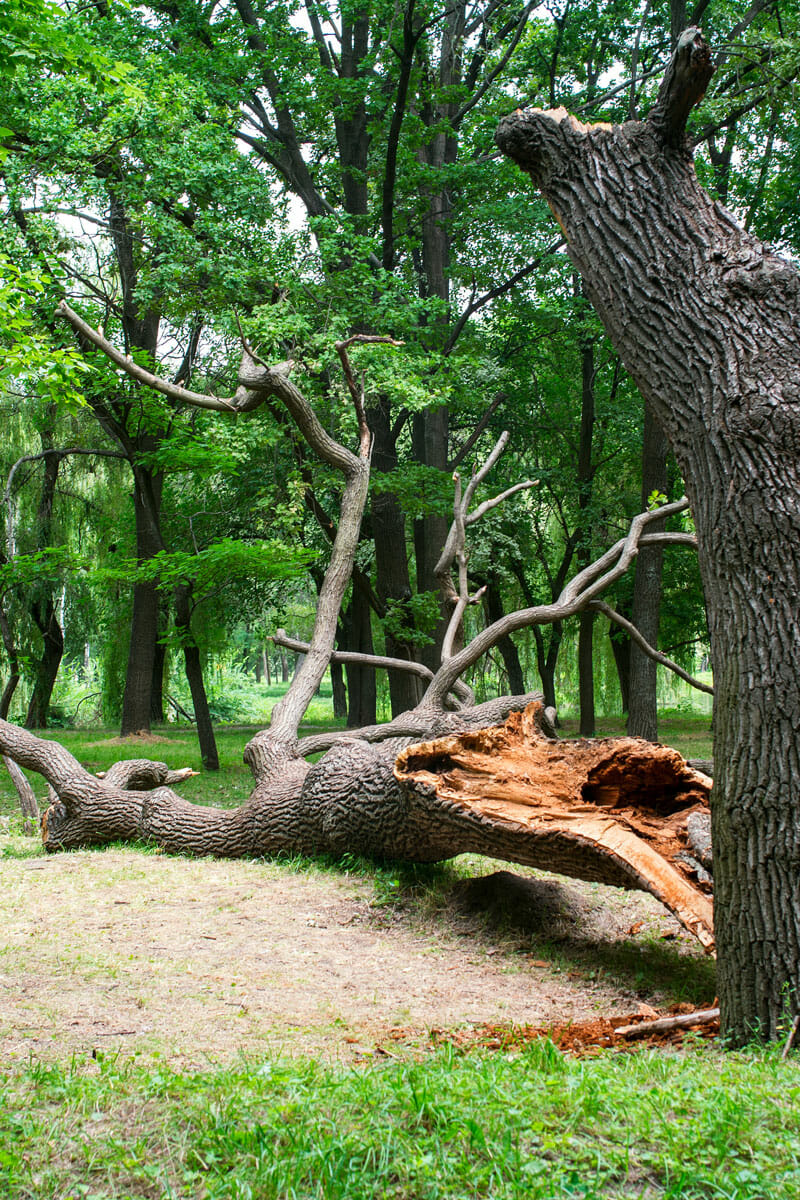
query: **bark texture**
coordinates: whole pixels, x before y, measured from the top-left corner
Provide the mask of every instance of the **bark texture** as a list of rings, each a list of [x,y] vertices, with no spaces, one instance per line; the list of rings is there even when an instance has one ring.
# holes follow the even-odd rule
[[[697,530],[699,556],[709,615],[715,685],[715,776],[713,821],[719,984],[723,1029],[734,1042],[779,1036],[787,1009],[797,1011],[800,970],[800,716],[798,596],[800,578],[800,275],[789,263],[751,236],[698,186],[684,132],[686,116],[705,89],[712,72],[709,49],[696,29],[682,35],[651,118],[619,127],[582,125],[563,110],[518,112],[502,121],[497,133],[498,145],[527,171],[544,194],[568,239],[570,253],[613,343],[665,431],[685,479]]]
[[[140,760],[115,764],[102,780],[90,775],[62,748],[0,721],[0,750],[21,764],[45,775],[58,797],[41,820],[45,848],[55,850],[128,839],[143,839],[168,851],[230,856],[353,851],[377,857],[432,863],[469,851],[579,877],[652,892],[709,948],[713,948],[709,891],[697,882],[698,865],[688,852],[687,817],[705,812],[711,780],[688,766],[675,751],[631,739],[570,743],[548,739],[542,732],[543,710],[540,700],[514,712],[503,725],[487,728],[484,722],[525,700],[505,699],[459,713],[417,715],[418,730],[433,737],[394,737],[376,745],[342,735],[321,760],[311,765],[284,748],[261,741],[247,748],[257,783],[247,803],[234,811],[187,804],[169,787],[189,772],[170,772],[165,764]]]

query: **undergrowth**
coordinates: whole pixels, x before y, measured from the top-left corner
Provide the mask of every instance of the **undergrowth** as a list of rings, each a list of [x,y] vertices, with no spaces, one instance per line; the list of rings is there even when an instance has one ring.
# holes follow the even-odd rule
[[[783,1064],[776,1049],[729,1053],[698,1046],[682,1052],[645,1051],[580,1061],[565,1058],[550,1042],[539,1042],[516,1054],[460,1053],[443,1046],[418,1061],[387,1059],[348,1069],[277,1060],[242,1061],[229,1068],[187,1074],[104,1057],[63,1067],[32,1064],[0,1080],[0,1194],[20,1200],[81,1200],[142,1197],[242,1200],[295,1197],[346,1200],[465,1200],[470,1197],[605,1200],[628,1197],[697,1200],[792,1200],[800,1193],[800,1070],[794,1060]]]

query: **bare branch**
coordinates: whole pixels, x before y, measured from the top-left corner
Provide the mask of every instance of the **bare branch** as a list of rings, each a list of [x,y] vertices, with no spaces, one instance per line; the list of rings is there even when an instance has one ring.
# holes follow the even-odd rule
[[[626,631],[630,637],[639,647],[643,652],[655,661],[677,675],[691,686],[701,691],[713,696],[714,692],[713,688],[691,676],[672,660],[649,644],[632,622],[628,620],[610,606],[601,601],[594,600],[585,606],[589,609],[599,612]]]
[[[233,400],[197,393],[160,378],[125,356],[105,338],[102,333],[94,329],[67,305],[66,301],[62,300],[55,310],[55,316],[65,320],[83,337],[101,351],[113,362],[130,376],[139,382],[156,390],[173,400],[212,410],[233,412],[237,410]]]
[[[333,650],[329,661],[336,663],[348,663],[368,666],[376,669],[401,670],[416,674],[427,680],[433,679],[433,671],[423,664],[415,661],[365,653]],[[285,648],[301,654],[307,654],[310,648],[310,644],[287,635],[284,630],[278,629],[269,639],[277,646]]]
[[[539,485],[539,480],[527,480],[515,484],[493,498],[483,502],[465,518],[465,523],[468,527],[487,513],[514,495],[522,491],[528,490]]]
[[[637,515],[632,521],[628,535],[616,543],[597,560],[578,573],[564,588],[556,601],[511,613],[482,630],[468,646],[454,655],[440,667],[421,702],[420,708],[440,706],[444,697],[456,679],[504,636],[521,628],[560,621],[579,612],[602,591],[623,575],[637,555],[640,544],[693,544],[692,535],[668,532],[645,536],[646,527],[655,521],[662,520],[686,510],[689,504],[688,498],[683,499]]]

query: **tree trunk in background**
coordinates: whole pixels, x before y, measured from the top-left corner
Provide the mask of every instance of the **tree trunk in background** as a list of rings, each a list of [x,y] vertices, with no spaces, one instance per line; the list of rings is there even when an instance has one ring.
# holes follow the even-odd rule
[[[34,684],[27,712],[25,723],[27,728],[47,728],[51,696],[64,650],[63,630],[58,619],[57,608],[51,596],[47,596],[42,603],[32,601],[30,610],[31,615],[43,638],[42,654],[34,665]]]
[[[191,694],[203,767],[210,771],[219,769],[218,752],[204,683],[200,651],[191,628],[191,613],[192,585],[182,584],[175,589],[175,624],[183,649],[185,664],[185,671]]]
[[[554,622],[549,628],[549,635],[546,642],[542,626],[533,626],[537,658],[537,669],[543,689],[545,707],[557,708],[555,685],[555,674],[559,649],[563,635],[563,626],[561,622]]]
[[[593,638],[595,614],[591,612],[583,612],[579,619],[578,652],[579,712],[579,733],[585,737],[594,737],[596,732],[594,687],[593,674]]]
[[[122,709],[121,736],[151,730],[152,691],[159,627],[159,594],[155,583],[141,582],[134,586],[130,641]],[[161,478],[141,467],[134,470],[134,504],[136,527],[137,560],[142,563],[153,557],[164,546],[157,523],[160,511]]]
[[[30,699],[25,723],[28,728],[47,728],[50,700],[64,650],[64,637],[58,614],[58,607],[54,593],[55,584],[44,579],[32,584],[25,598],[29,613],[43,640],[41,655],[34,665],[33,690]],[[43,477],[36,517],[36,547],[40,549],[53,545],[53,508],[61,459],[58,454],[49,454],[42,460]],[[48,421],[40,431],[42,451],[53,450],[53,428],[48,422],[55,418],[55,405],[48,405]]]
[[[344,677],[344,672],[341,663],[332,662],[330,666],[332,689],[332,697],[333,717],[338,720],[346,720],[348,708],[347,695]]]
[[[657,680],[657,664],[635,644],[630,644],[630,682],[627,730],[629,735],[641,737],[651,741],[658,741]],[[657,648],[659,628],[662,582],[663,548],[645,546],[640,549],[636,562],[632,611],[632,622],[650,645]],[[668,484],[667,475],[668,442],[649,405],[645,403],[642,461],[641,511],[645,511],[653,491],[666,494]],[[664,528],[660,521],[651,528],[655,534]]]
[[[405,517],[395,495],[389,492],[374,492],[371,497],[371,522],[375,548],[376,568],[376,592],[381,602],[387,606],[393,601],[402,603],[412,595],[408,564]],[[396,448],[392,435],[388,402],[383,401],[367,411],[369,426],[374,438],[373,449],[373,477],[396,470],[398,463]],[[416,707],[421,695],[417,677],[409,672],[388,671],[392,716]],[[385,649],[387,656],[413,661],[415,654],[413,643],[394,636],[388,629],[385,633]]]
[[[694,28],[683,33],[648,122],[613,127],[583,125],[563,113],[524,112],[503,119],[497,137],[502,148],[531,174],[557,216],[593,303],[625,365],[664,429],[685,479],[697,531],[699,560],[708,608],[715,690],[714,714],[715,768],[712,810],[718,979],[723,1031],[733,1045],[758,1037],[777,1040],[800,1005],[800,821],[800,673],[800,625],[797,619],[800,566],[800,277],[796,269],[747,233],[697,183],[684,130],[686,115],[704,92],[713,71],[709,48]]]
[[[375,724],[377,719],[376,710],[376,674],[373,668],[356,664],[346,664],[348,704],[347,725],[351,728]],[[370,605],[360,588],[353,587],[348,613],[349,623],[348,649],[367,654],[373,654]]]
[[[151,689],[151,721],[156,724],[163,724],[165,719],[164,710],[164,675],[167,659],[167,648],[164,639],[159,635],[156,640],[154,651],[153,674]],[[168,624],[168,614],[163,596],[161,596],[159,606],[159,631],[165,630]]]
[[[626,714],[629,708],[630,684],[630,658],[631,640],[627,633],[616,625],[612,624],[609,630],[609,637],[617,671],[620,689],[622,712]]]
[[[431,515],[414,520],[414,542],[418,592],[433,592],[439,595],[441,586],[435,575],[435,570],[452,521],[452,516]],[[445,406],[415,414],[413,420],[412,442],[414,457],[417,462],[444,472],[448,464],[449,411]],[[436,670],[441,660],[441,651],[451,612],[444,598],[440,596],[441,612],[433,633],[433,641],[422,648],[420,658],[432,670]]]
[[[497,646],[502,656],[508,678],[508,690],[510,694],[523,694],[525,690],[524,676],[517,648],[514,642],[510,636],[505,636],[498,641]],[[486,591],[484,597],[484,605],[488,624],[502,619],[505,614],[501,594],[496,581],[489,580],[486,584]]]
[[[20,679],[19,652],[15,642],[13,633],[4,604],[4,597],[0,597],[0,634],[9,663],[9,676],[0,698],[0,719],[7,719],[12,700]],[[0,556],[0,561],[5,562],[5,556]]]
[[[595,417],[595,374],[593,341],[585,340],[581,346],[582,400],[580,433],[578,455],[578,472],[580,539],[577,547],[576,556],[579,569],[585,568],[591,561],[592,535],[588,518],[588,510],[591,503],[594,472],[592,461],[592,451]],[[580,730],[581,736],[594,737],[596,728],[593,671],[593,640],[595,613],[583,610],[579,619],[578,656]],[[581,293],[580,285],[576,282],[576,294]]]

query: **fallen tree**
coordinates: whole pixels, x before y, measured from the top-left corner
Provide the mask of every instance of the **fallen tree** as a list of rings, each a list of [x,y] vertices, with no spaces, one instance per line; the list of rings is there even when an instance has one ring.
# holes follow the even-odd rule
[[[353,341],[388,342],[375,336],[352,339],[338,347],[360,426],[357,454],[332,440],[284,369],[269,368],[245,341],[238,391],[231,399],[199,395],[162,380],[118,353],[63,303],[59,310],[86,344],[96,345],[129,374],[177,399],[223,411],[244,412],[277,397],[318,455],[345,478],[340,519],[320,593],[312,639],[287,694],[274,709],[271,726],[255,736],[244,751],[256,783],[248,800],[235,810],[188,804],[169,785],[182,774],[145,761],[116,764],[102,780],[90,774],[62,747],[0,721],[0,751],[16,763],[43,775],[56,797],[42,817],[43,842],[48,851],[137,838],[171,852],[230,856],[349,851],[384,858],[434,862],[468,851],[653,893],[711,950],[711,906],[700,863],[690,854],[688,816],[704,818],[711,780],[688,766],[675,751],[634,740],[563,743],[552,737],[554,716],[537,693],[476,704],[461,675],[502,637],[518,628],[564,619],[583,610],[628,569],[642,545],[673,543],[694,546],[694,536],[681,531],[648,534],[648,526],[685,510],[686,499],[637,516],[624,537],[569,582],[556,602],[508,614],[460,648],[463,613],[481,594],[469,595],[466,532],[488,510],[534,484],[529,480],[473,507],[477,490],[506,446],[505,433],[463,490],[457,475],[453,522],[436,569],[452,594],[452,614],[437,672],[424,671],[427,687],[419,706],[383,725],[298,739],[299,724],[332,656],[337,615],[352,569],[367,488],[370,447],[361,386],[356,383],[347,352]],[[372,665],[398,667],[397,661],[360,656]],[[312,765],[306,758],[322,751],[325,756]]]
[[[797,618],[800,570],[800,275],[794,266],[746,232],[697,182],[686,122],[714,73],[711,51],[698,29],[682,33],[652,111],[644,122],[585,125],[561,109],[519,111],[503,119],[496,134],[499,147],[525,170],[544,195],[567,239],[568,251],[611,340],[667,435],[684,477],[697,530],[699,560],[708,612],[715,691],[715,779],[713,813],[715,909],[722,1030],[732,1043],[777,1038],[800,1003],[800,822],[797,817],[800,782],[800,629]]]

